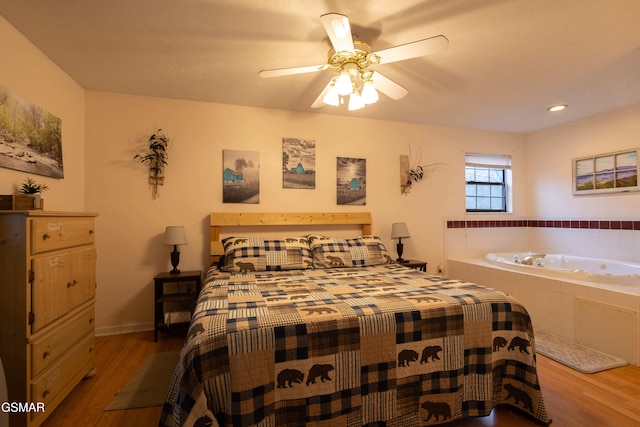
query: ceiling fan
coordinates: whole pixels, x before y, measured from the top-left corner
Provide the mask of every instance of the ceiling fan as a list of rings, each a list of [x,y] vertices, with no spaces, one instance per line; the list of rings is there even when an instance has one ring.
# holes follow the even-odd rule
[[[353,39],[348,18],[345,14],[329,13],[321,16],[321,20],[332,44],[326,64],[278,69],[263,70],[258,73],[260,77],[267,78],[306,73],[331,70],[339,74],[332,78],[310,107],[317,108],[327,105],[337,106],[344,103],[345,97],[349,96],[348,110],[358,109],[378,101],[378,90],[393,99],[398,100],[407,95],[407,89],[374,70],[376,66],[405,60],[440,52],[448,47],[448,38],[440,35],[373,52],[370,46],[365,42]]]

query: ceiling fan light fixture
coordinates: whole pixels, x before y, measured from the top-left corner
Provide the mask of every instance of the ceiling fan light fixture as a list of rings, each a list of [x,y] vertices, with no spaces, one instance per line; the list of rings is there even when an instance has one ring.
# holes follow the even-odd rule
[[[311,108],[318,108],[324,105],[340,106],[346,103],[349,96],[349,110],[359,109],[379,101],[379,91],[393,100],[398,100],[409,94],[407,89],[376,71],[368,68],[372,65],[383,65],[437,53],[445,49],[449,42],[445,36],[439,35],[373,52],[370,45],[352,34],[348,16],[337,13],[327,13],[319,16],[331,43],[326,64],[310,66],[265,70],[261,70],[258,75],[263,78],[324,71],[331,70],[339,75],[333,77],[311,104]]]
[[[363,84],[362,92],[361,97],[362,100],[365,105],[369,105],[374,103],[378,101],[379,97],[378,93],[372,81],[370,80],[365,80]]]

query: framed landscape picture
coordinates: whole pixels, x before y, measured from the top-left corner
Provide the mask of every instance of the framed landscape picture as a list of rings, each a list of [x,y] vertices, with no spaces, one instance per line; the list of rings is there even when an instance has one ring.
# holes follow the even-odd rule
[[[42,108],[12,93],[0,86],[0,167],[12,169],[55,178],[64,178],[62,154],[62,120]]]
[[[578,158],[573,160],[573,195],[579,195],[598,194],[616,192],[638,191],[638,170],[639,166],[638,162],[640,149],[627,150],[593,156]]]
[[[366,159],[342,157],[337,157],[337,205],[366,205]]]
[[[283,148],[283,188],[308,189],[315,189],[315,156],[316,141],[311,139],[291,138],[283,138],[282,142]]]
[[[253,151],[229,150],[223,150],[223,203],[239,203],[258,204],[260,200],[260,153]]]

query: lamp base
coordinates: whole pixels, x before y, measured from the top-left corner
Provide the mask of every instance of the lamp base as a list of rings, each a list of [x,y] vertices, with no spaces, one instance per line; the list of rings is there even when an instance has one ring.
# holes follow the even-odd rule
[[[177,245],[174,245],[174,249],[171,253],[171,263],[173,267],[173,269],[168,273],[173,274],[179,274],[181,271],[177,268],[179,264],[180,257],[180,253],[177,249]]]
[[[401,238],[400,241],[396,246],[398,257],[396,261],[399,263],[404,262],[408,261],[402,258],[403,250],[403,243],[401,243]]]

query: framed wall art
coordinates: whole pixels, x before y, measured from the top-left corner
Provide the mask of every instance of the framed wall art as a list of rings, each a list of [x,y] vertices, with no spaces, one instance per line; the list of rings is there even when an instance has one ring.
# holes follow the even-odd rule
[[[260,198],[260,153],[255,151],[227,150],[223,150],[223,203],[238,203],[259,204]]]
[[[295,138],[283,138],[282,142],[283,168],[283,188],[308,189],[315,189],[315,181],[316,177],[315,170],[315,152],[316,144],[315,140]]]
[[[337,157],[337,205],[366,205],[366,159],[342,157]]]
[[[572,163],[573,171],[573,195],[579,195],[600,194],[604,193],[638,191],[638,176],[640,148],[620,151],[573,159]]]
[[[12,169],[55,178],[64,178],[63,168],[61,130],[61,119],[28,101],[12,93],[0,86],[0,167]]]

